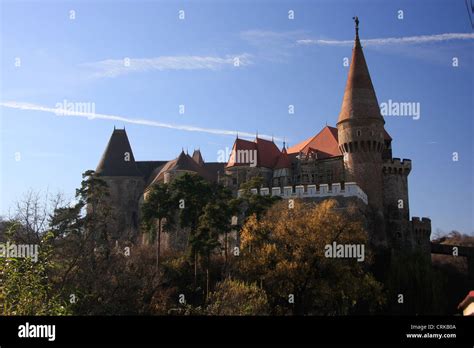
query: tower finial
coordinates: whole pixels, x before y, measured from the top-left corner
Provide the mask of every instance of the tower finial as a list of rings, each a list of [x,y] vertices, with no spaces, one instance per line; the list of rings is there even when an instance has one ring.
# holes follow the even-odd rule
[[[356,17],[353,17],[353,19],[355,23],[356,35],[358,34],[359,26],[359,21],[358,16],[354,16]]]
[[[354,16],[356,17],[353,17],[353,19],[355,23],[356,37],[355,42],[356,40],[356,45],[359,44],[360,44],[359,41],[359,21],[358,16]]]

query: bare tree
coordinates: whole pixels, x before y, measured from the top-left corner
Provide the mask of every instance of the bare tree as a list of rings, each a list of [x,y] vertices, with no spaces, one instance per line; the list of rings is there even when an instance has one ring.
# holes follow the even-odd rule
[[[16,222],[18,226],[15,230],[14,238],[17,242],[24,243],[39,243],[43,234],[49,230],[51,216],[58,207],[63,206],[66,202],[65,196],[61,191],[53,195],[48,191],[43,192],[30,189],[15,203],[13,208],[9,210],[9,215],[8,219],[11,223]]]

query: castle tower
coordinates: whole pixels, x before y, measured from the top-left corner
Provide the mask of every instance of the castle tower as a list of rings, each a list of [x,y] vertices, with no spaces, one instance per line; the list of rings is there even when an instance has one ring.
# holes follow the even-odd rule
[[[115,129],[115,127],[100,161],[96,169],[96,174],[107,183],[109,190],[109,203],[113,210],[115,221],[117,225],[115,229],[111,227],[111,231],[115,234],[113,238],[133,238],[136,234],[138,230],[139,212],[139,207],[138,202],[144,188],[144,181],[135,161],[133,154],[125,129]]]
[[[355,16],[356,28],[355,42],[352,54],[352,58],[340,113],[337,124],[339,147],[344,156],[344,164],[347,181],[354,181],[367,193],[369,205],[375,213],[378,220],[375,224],[377,231],[373,231],[379,239],[385,240],[383,224],[383,192],[382,169],[382,155],[385,146],[384,141],[384,120],[381,114],[376,96],[359,38],[358,29],[359,20]]]
[[[197,163],[201,166],[204,164],[204,161],[200,151],[200,149],[195,149],[193,153],[192,157],[195,161]]]

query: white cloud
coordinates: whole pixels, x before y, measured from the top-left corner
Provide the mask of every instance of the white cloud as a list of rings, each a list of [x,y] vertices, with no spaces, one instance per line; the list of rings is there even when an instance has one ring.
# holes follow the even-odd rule
[[[235,58],[238,58],[240,66],[246,66],[252,64],[251,58],[250,54],[245,53],[233,56],[229,55],[224,57],[214,56],[163,56],[151,58],[134,58],[110,59],[82,64],[82,66],[92,70],[91,77],[101,78],[108,77],[114,77],[133,72],[163,71],[164,70],[217,70],[226,67],[234,67]]]
[[[298,36],[304,35],[307,32],[301,31],[285,31],[277,32],[279,31],[261,30],[249,30],[240,32],[240,37],[245,40],[251,43],[256,44],[260,44],[265,41],[267,42],[271,42],[291,40]]]
[[[254,139],[256,134],[232,130],[217,129],[211,128],[206,128],[195,126],[164,123],[151,120],[131,118],[125,116],[105,114],[85,112],[66,110],[34,104],[12,101],[7,102],[0,102],[0,106],[7,108],[52,113],[61,117],[71,116],[76,117],[81,117],[91,119],[100,119],[114,121],[119,121],[125,123],[156,127],[180,130],[191,132],[198,132],[219,135],[229,135],[234,136],[239,135],[239,137]],[[272,136],[263,134],[259,134],[260,138],[272,139]],[[283,139],[279,137],[274,137],[274,141],[282,141]]]
[[[474,39],[474,33],[443,33],[445,34],[428,35],[394,38],[381,38],[361,40],[361,43],[365,46],[399,45],[410,44],[419,44],[437,42],[443,42],[455,40],[469,40]],[[308,39],[301,39],[296,41],[299,45],[321,45],[344,46],[353,45],[354,41],[352,40],[330,40]]]

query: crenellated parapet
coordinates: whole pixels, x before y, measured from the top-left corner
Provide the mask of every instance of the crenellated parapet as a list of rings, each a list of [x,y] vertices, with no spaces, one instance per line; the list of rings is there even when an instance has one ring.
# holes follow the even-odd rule
[[[420,250],[424,252],[429,254],[430,250],[431,223],[430,219],[425,217],[421,218],[416,217],[412,217],[411,223],[412,231],[412,238],[413,246],[416,250]]]
[[[412,167],[412,163],[410,159],[406,159],[400,160],[400,158],[394,158],[386,160],[385,160],[382,165],[382,170],[384,174],[399,174],[408,175],[410,172]]]
[[[419,217],[412,217],[411,224],[412,222],[412,229],[416,237],[417,236],[427,237],[429,238],[431,234],[431,219],[424,217],[420,219]]]
[[[265,188],[260,188],[260,190],[254,188],[250,190],[252,194],[259,194],[263,196],[268,196],[268,195],[280,197],[284,199],[297,198],[319,198],[340,196],[345,197],[356,197],[362,200],[366,204],[368,204],[368,198],[366,193],[354,182],[343,183],[333,183],[332,185],[324,184],[319,185],[319,189],[316,185],[305,185],[289,186],[279,187]],[[238,198],[243,194],[244,190],[238,190]]]

